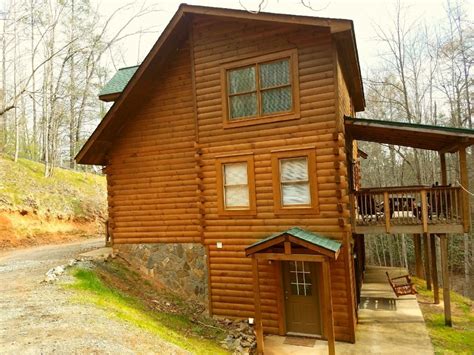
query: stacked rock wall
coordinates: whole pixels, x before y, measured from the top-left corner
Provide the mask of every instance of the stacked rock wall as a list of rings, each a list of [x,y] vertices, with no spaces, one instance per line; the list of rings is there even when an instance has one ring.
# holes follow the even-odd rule
[[[158,243],[154,244],[119,244],[114,246],[114,251],[129,262],[143,274],[154,279],[162,287],[184,298],[199,302],[207,308],[208,304],[208,274],[205,248],[202,244],[190,243],[169,244],[167,243]]]

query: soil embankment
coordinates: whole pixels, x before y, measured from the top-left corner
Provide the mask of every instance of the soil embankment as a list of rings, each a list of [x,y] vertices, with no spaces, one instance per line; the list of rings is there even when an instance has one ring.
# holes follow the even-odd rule
[[[17,212],[0,212],[0,250],[5,250],[49,244],[56,244],[79,240],[83,240],[96,237],[104,234],[104,223],[100,220],[85,221],[63,220],[52,218],[40,217],[36,215],[22,215]]]
[[[54,244],[96,237],[104,234],[104,227],[107,217],[106,186],[105,177],[100,175],[57,168],[52,177],[44,177],[44,164],[20,158],[17,163],[7,157],[0,156],[0,250],[48,244]]]

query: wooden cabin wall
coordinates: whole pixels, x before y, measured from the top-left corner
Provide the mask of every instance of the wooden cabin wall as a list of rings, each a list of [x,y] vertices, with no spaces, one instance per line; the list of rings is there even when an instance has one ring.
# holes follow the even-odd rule
[[[201,242],[200,234],[197,227],[198,223],[195,159],[195,127],[191,65],[189,42],[185,42],[169,60],[167,66],[160,75],[152,80],[153,84],[150,88],[154,93],[149,101],[143,102],[141,107],[130,119],[118,135],[110,152],[108,165],[106,169],[109,195],[109,210],[112,226],[113,242],[116,243]]]
[[[343,72],[341,61],[337,51],[335,51],[335,57],[337,58],[335,62],[337,74],[337,110],[338,108],[337,120],[341,125],[341,140],[345,143],[346,155],[345,168],[348,188],[345,191],[345,197],[350,201],[345,204],[345,210],[351,211],[352,207],[350,197],[350,193],[354,187],[358,184],[358,176],[359,172],[357,162],[357,142],[352,140],[346,136],[344,128],[344,116],[349,116],[353,117],[355,113],[354,107],[347,83],[349,79],[344,75],[348,73]],[[357,298],[353,251],[354,243],[352,231],[346,233],[346,247],[344,250],[344,255],[349,262],[345,264],[347,283],[353,287],[347,291],[351,294],[352,304],[352,312],[350,312],[353,319],[352,325],[356,323]],[[350,226],[352,222],[350,218],[346,223]],[[356,341],[355,338],[351,340]],[[355,331],[355,326],[353,330]]]
[[[338,122],[342,124],[342,128],[344,125],[344,115],[349,116],[353,116],[354,114],[353,104],[351,98],[344,74],[341,65],[340,60],[336,52],[336,62],[335,62],[337,73],[337,84],[338,88],[337,92],[338,100],[338,119],[337,117]]]
[[[337,124],[336,95],[337,77],[334,62],[334,44],[328,31],[300,26],[207,18],[203,16],[195,19],[193,27],[193,44],[198,125],[198,139],[201,152],[205,226],[203,231],[204,243],[209,247],[210,293],[213,315],[253,317],[254,307],[251,262],[244,254],[244,247],[272,233],[296,226],[319,232],[346,243],[350,233],[347,185],[347,174],[344,142],[338,133]],[[250,57],[293,48],[298,48],[301,119],[296,120],[235,128],[223,129],[223,116],[221,96],[220,64],[245,57]],[[272,183],[271,150],[302,145],[309,145],[316,148],[317,169],[313,173],[317,175],[320,214],[299,215],[275,215],[274,210]],[[218,215],[215,161],[216,156],[248,151],[253,154],[255,165],[256,196],[257,214],[251,217]],[[347,276],[347,269],[349,253],[344,252],[332,266],[332,288],[336,336],[338,340],[354,341],[354,317],[351,278]],[[274,264],[267,264],[260,267],[262,308],[265,332],[278,333],[281,309],[278,305],[279,275]],[[223,249],[215,248],[218,241],[223,243]]]

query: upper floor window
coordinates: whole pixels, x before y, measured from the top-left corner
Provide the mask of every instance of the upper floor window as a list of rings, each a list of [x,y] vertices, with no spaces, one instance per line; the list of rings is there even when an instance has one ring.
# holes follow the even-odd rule
[[[237,214],[241,215],[250,214],[254,214],[256,209],[255,196],[254,166],[253,159],[253,155],[247,155],[223,157],[216,159],[218,210],[219,214]]]
[[[273,184],[275,198],[274,199],[274,207],[276,213],[318,213],[317,189],[316,166],[316,159],[314,149],[295,149],[273,152],[272,156]]]
[[[225,126],[228,127],[270,122],[281,120],[299,118],[299,100],[297,66],[298,62],[296,50],[290,50],[232,63],[223,67],[222,72],[225,90],[223,100],[225,108]]]

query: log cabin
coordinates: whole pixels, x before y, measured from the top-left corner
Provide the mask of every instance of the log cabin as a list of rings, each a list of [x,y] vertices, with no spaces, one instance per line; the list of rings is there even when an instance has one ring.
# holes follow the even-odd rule
[[[441,167],[446,153],[460,152],[463,184],[467,187],[465,147],[474,143],[473,131],[352,118],[366,107],[353,24],[350,20],[261,13],[187,5],[182,4],[141,65],[120,70],[102,90],[98,98],[114,103],[75,159],[81,164],[103,165],[107,179],[109,211],[108,234],[115,249],[139,244],[141,254],[147,245],[167,248],[154,272],[163,276],[174,267],[168,266],[174,252],[182,259],[193,247],[203,251],[200,261],[205,260],[205,275],[198,281],[206,291],[208,311],[213,316],[252,319],[255,323],[259,353],[263,353],[263,333],[309,335],[328,340],[330,353],[334,353],[334,341],[354,342],[357,319],[357,301],[363,274],[364,256],[363,235],[370,233],[414,233],[418,238],[469,230],[469,202],[460,187],[447,187],[447,181],[435,191],[425,186],[377,189],[361,189],[358,140],[405,145],[441,152]],[[434,218],[428,207],[441,199],[453,201],[440,216]],[[169,277],[178,289],[181,275]]]

